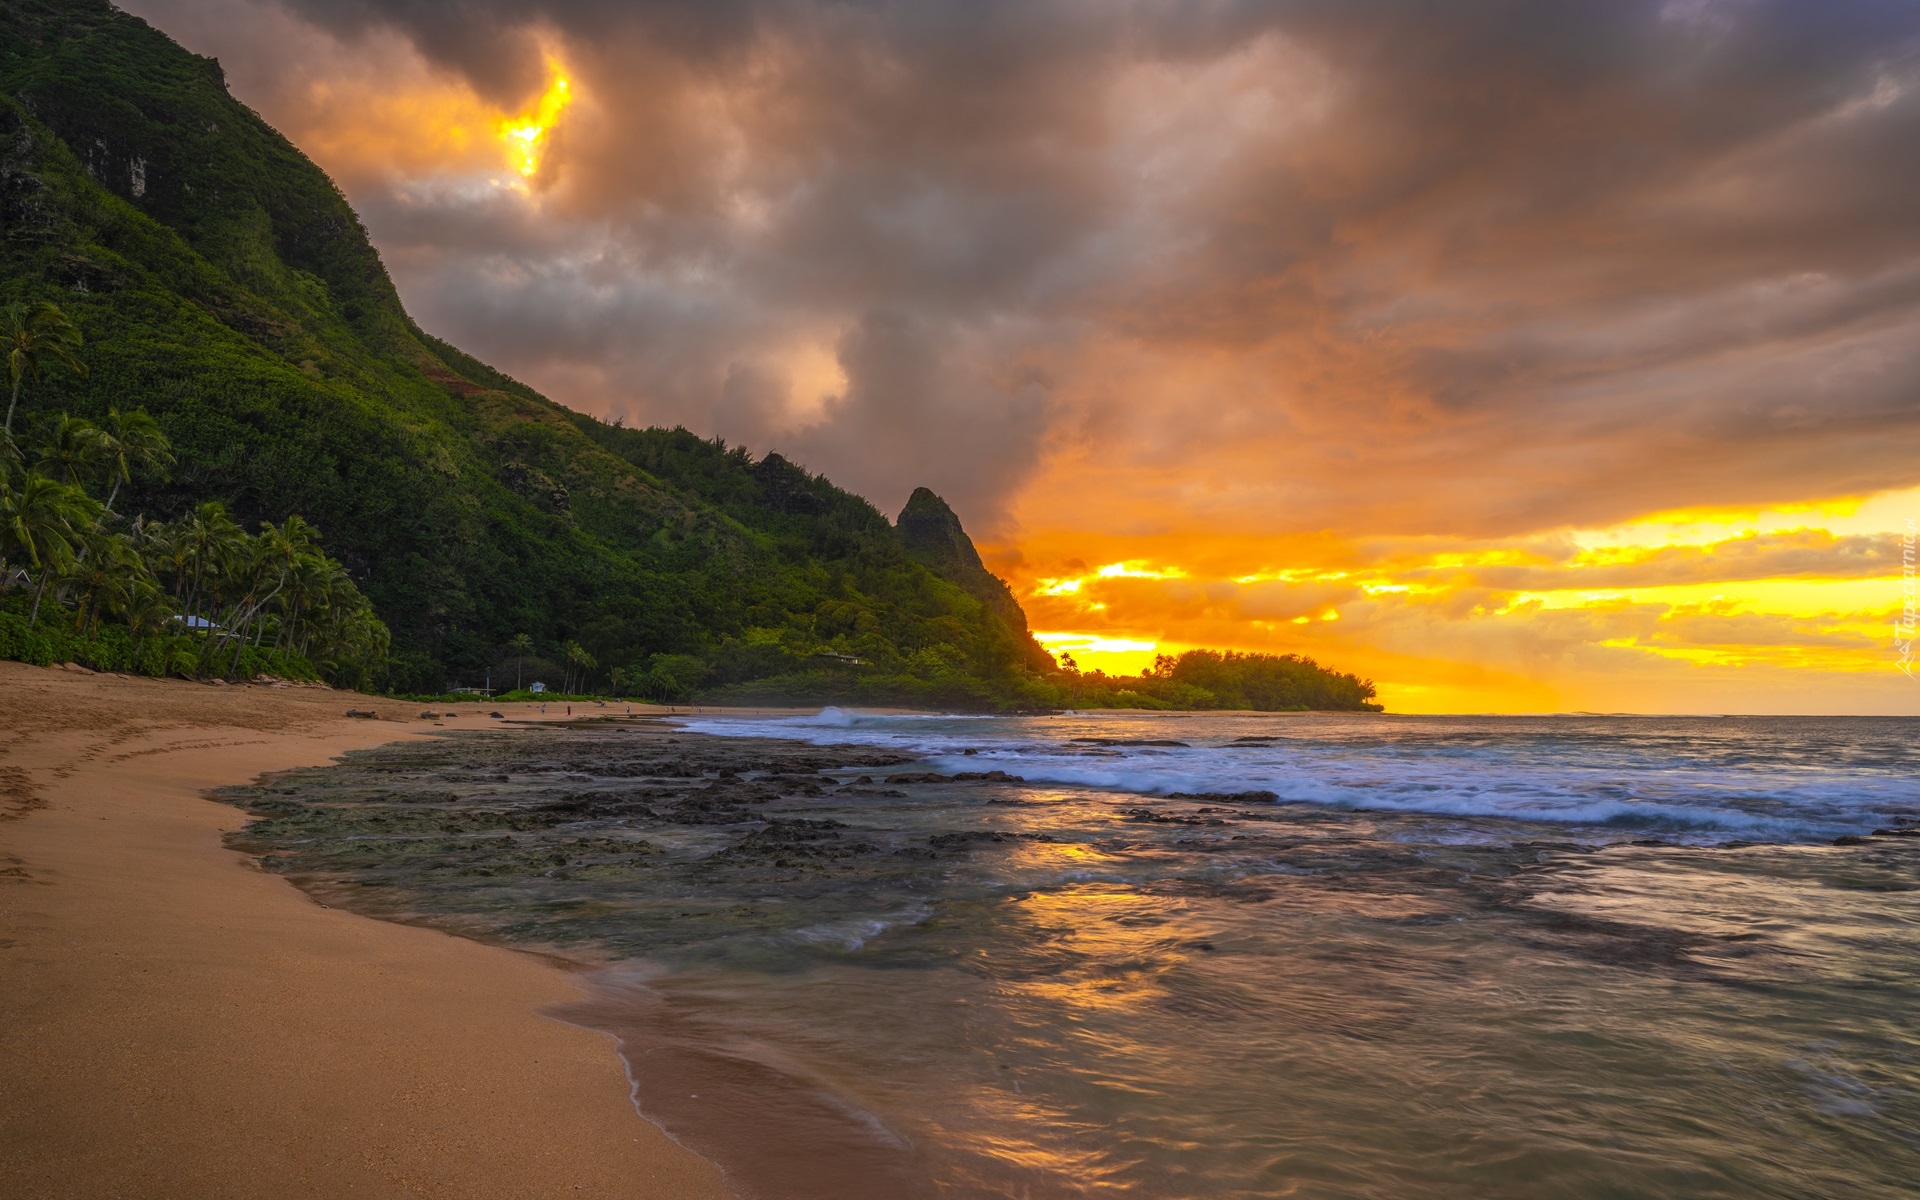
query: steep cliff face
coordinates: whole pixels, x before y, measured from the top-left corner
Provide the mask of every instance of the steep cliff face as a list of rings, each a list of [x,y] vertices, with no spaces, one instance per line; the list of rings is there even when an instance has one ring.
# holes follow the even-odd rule
[[[951,577],[987,575],[984,565],[958,517],[944,500],[928,488],[916,488],[896,520],[895,525],[909,553],[918,561]]]
[[[1004,581],[987,570],[957,515],[942,498],[926,487],[916,488],[894,524],[901,540],[914,560],[966,590],[1002,621],[1018,647],[1022,663],[1035,671],[1048,671],[1056,666],[1051,656],[1033,640],[1024,611]]]
[[[203,499],[222,499],[246,522],[306,515],[357,579],[395,635],[391,684],[415,692],[476,681],[516,635],[528,634],[544,654],[577,640],[606,668],[637,674],[667,655],[675,677],[723,688],[767,680],[763,694],[832,699],[852,688],[876,702],[998,703],[1018,693],[1033,662],[1018,606],[964,569],[952,574],[921,564],[874,506],[776,455],[762,459],[682,430],[620,430],[568,410],[415,326],[345,196],[298,149],[227,93],[221,69],[102,0],[0,0],[0,301],[52,299],[84,330],[90,376],[53,378],[22,399],[27,436],[61,410],[98,419],[111,407],[146,407],[160,422],[181,458],[171,479],[144,485],[138,510],[166,518]],[[865,663],[857,682],[833,673],[852,657]]]

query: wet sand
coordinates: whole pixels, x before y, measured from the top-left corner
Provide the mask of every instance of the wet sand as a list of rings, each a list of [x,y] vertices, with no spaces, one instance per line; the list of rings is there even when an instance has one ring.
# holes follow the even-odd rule
[[[0,1177],[9,1196],[58,1197],[657,1197],[693,1200],[727,1195],[717,1171],[634,1114],[624,1073],[609,1038],[538,1015],[583,994],[566,969],[525,954],[327,908],[222,843],[247,815],[203,796],[204,791],[435,729],[416,706],[322,689],[209,685],[80,674],[0,662],[0,1071]],[[474,703],[439,727],[494,727],[489,711],[534,718],[538,707]],[[378,710],[381,720],[346,720],[347,707]],[[576,704],[576,716],[614,711]]]

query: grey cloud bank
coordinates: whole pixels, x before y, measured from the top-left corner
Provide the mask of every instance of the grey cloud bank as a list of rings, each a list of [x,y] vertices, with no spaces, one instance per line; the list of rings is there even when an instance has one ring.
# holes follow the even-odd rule
[[[543,86],[543,43],[563,56],[583,99],[559,129],[533,201],[344,156],[328,162],[363,214],[425,326],[588,412],[685,426],[782,452],[894,508],[923,482],[950,498],[970,523],[1162,521],[1172,527],[1511,534],[1689,504],[1779,501],[1908,485],[1920,473],[1920,8],[1896,3],[1079,3],[546,3],[137,0],[126,7],[227,64],[237,93],[296,135],[330,120],[313,62],[344,72],[409,51],[508,111]]]

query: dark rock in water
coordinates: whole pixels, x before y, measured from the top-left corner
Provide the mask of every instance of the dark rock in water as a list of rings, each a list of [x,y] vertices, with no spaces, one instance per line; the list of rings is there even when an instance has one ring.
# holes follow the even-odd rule
[[[1073,744],[1085,744],[1121,747],[1135,746],[1154,747],[1187,747],[1191,744],[1184,741],[1169,739],[1130,739],[1087,737],[1069,739]]]
[[[1229,823],[1223,820],[1196,816],[1172,815],[1141,807],[1122,810],[1122,814],[1130,821],[1138,823],[1157,824],[1172,824],[1194,826],[1223,826]]]
[[[1275,792],[1264,790],[1249,790],[1235,793],[1198,793],[1178,792],[1169,794],[1169,799],[1251,804],[1269,804],[1276,803],[1281,799]]]
[[[1843,835],[1834,839],[1831,844],[1838,846],[1848,846],[1869,845],[1873,844],[1871,838],[1857,835]]]
[[[1920,838],[1920,827],[1903,827],[1901,828],[1885,828],[1873,830],[1873,836],[1880,837]]]
[[[1025,782],[1023,777],[1011,775],[1001,770],[994,770],[986,772],[964,772],[958,773],[951,777],[955,781],[1010,782]]]
[[[1271,743],[1284,740],[1276,736],[1264,735],[1260,736],[1246,736],[1235,738],[1231,744],[1260,744]]]
[[[928,845],[937,850],[966,849],[979,844],[1001,844],[1013,842],[1056,842],[1055,838],[1042,833],[969,830],[932,835],[928,840]]]
[[[979,842],[993,842],[998,843],[1010,840],[1008,835],[996,832],[982,831],[959,831],[934,835],[928,839],[928,845],[937,848],[947,848],[972,844]]]
[[[901,773],[884,777],[884,782],[895,784],[915,784],[948,782],[952,777],[934,773]]]

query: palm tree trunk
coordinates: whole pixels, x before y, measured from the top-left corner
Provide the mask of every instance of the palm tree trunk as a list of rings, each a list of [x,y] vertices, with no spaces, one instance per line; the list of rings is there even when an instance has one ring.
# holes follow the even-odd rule
[[[243,652],[247,647],[250,626],[263,614],[266,606],[277,596],[284,586],[283,582],[247,609],[243,618],[240,614],[241,604],[245,604],[245,600],[235,606],[234,615],[239,621],[238,633],[232,658],[229,664],[229,672],[237,669]]]
[[[251,620],[251,613],[245,618],[240,620],[235,627],[234,632],[232,653],[227,667],[226,674],[232,674],[237,670],[241,656],[246,647],[247,635],[247,626]]]
[[[37,621],[37,613],[43,595],[52,573],[51,564],[43,569],[42,579],[35,591],[28,628],[32,629]]]
[[[11,397],[5,420],[4,432],[9,438],[11,435],[11,425],[20,390],[21,378],[15,378],[12,383]]]

